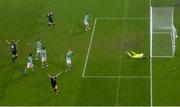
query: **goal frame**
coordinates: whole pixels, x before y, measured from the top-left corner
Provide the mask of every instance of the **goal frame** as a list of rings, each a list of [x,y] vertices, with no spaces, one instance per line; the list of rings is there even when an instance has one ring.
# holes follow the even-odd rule
[[[173,16],[174,12],[174,7],[156,7],[150,6],[150,57],[155,58],[169,58],[174,57],[176,48],[176,42],[177,34],[176,29],[174,25],[174,14]],[[171,44],[171,53],[172,51],[171,55],[153,55],[153,35],[155,34],[159,34],[157,33],[161,34],[165,34],[169,33],[171,37],[170,36],[171,40],[170,38]],[[166,26],[162,27],[160,27],[157,29],[156,30],[158,31],[154,31],[153,26],[153,8],[172,8],[172,19],[171,23],[172,23],[171,27]]]

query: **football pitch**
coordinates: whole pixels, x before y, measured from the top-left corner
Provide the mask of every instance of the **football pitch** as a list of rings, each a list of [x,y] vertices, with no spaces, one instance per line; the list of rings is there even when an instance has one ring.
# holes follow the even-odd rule
[[[157,6],[175,6],[174,20],[177,31],[180,29],[180,0],[0,0],[0,74],[0,105],[14,105],[18,106],[22,105],[35,106],[33,105],[42,106],[123,106],[180,106],[180,55],[180,41],[177,37],[176,44],[176,52],[174,57],[166,58],[150,58],[150,5]],[[33,61],[35,68],[35,73],[28,71],[26,76],[23,75],[27,62],[27,57],[30,52],[35,59],[36,45],[36,39],[41,39],[43,44],[47,49],[48,62],[49,67],[45,69],[41,69],[41,61]],[[156,47],[153,45],[153,50],[160,52],[157,54],[171,54],[171,51],[167,51],[171,43],[167,42],[168,35],[162,39],[158,34],[153,40],[153,44],[157,44]],[[18,58],[17,63],[11,63],[11,52],[10,47],[5,40],[21,40],[17,45],[18,53]],[[55,74],[60,72],[65,72],[57,80],[59,91],[58,96],[54,93],[51,87],[50,80],[47,74]],[[66,53],[69,48],[75,53],[72,57],[72,70],[66,73]],[[130,59],[126,52],[131,50],[139,53],[143,52],[146,56],[146,59]],[[57,26],[49,28],[47,27],[48,21],[46,16],[49,10],[52,10],[54,14],[54,20]],[[90,13],[90,23],[91,31],[84,31],[83,22],[84,15],[88,12]]]

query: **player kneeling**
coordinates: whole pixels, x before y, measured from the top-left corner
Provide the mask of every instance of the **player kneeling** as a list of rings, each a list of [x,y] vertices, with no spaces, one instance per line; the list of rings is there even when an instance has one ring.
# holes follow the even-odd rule
[[[44,46],[43,49],[41,51],[41,57],[42,65],[42,69],[45,67],[43,66],[48,67],[47,60],[47,55],[46,48]]]
[[[70,50],[72,49],[69,49],[66,55],[66,66],[67,64],[66,72],[71,70],[72,65],[71,58],[73,54],[74,53]]]
[[[140,53],[138,54],[132,51],[127,51],[127,53],[129,56],[130,57],[136,59],[145,59],[146,58],[144,54],[145,53]]]
[[[28,57],[27,67],[26,68],[24,74],[25,76],[27,74],[27,70],[31,68],[34,73],[34,67],[32,61],[33,61],[31,52]]]

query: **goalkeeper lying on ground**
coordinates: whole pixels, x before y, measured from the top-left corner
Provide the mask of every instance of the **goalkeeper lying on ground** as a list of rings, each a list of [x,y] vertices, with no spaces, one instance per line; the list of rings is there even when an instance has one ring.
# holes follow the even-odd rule
[[[127,54],[132,58],[137,59],[141,59],[146,58],[144,54],[145,53],[140,53],[138,54],[132,51],[127,51]]]

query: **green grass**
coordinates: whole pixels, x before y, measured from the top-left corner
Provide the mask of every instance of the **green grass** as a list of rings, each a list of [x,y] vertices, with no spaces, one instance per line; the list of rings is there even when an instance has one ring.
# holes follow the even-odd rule
[[[148,34],[149,29],[148,31],[149,23],[148,25],[149,20],[125,19],[115,19],[117,20],[111,19],[98,19],[96,25],[96,27],[93,39],[90,53],[89,58],[87,65],[86,75],[97,75],[104,76],[102,75],[111,76],[116,76],[120,75],[129,76],[134,76],[149,75],[149,65],[148,60],[144,61],[135,60],[129,59],[130,58],[126,55],[126,51],[133,50],[137,50],[140,52],[144,51],[148,56],[149,50],[148,52],[148,47],[149,45],[147,36]],[[126,71],[128,67],[133,68],[127,72]],[[141,70],[141,66],[144,66],[142,69]],[[146,27],[142,29],[145,25]],[[113,28],[114,29],[109,29],[109,28]]]
[[[171,38],[171,34],[166,33],[164,34],[153,34],[153,40],[152,38],[153,44],[152,42],[153,46],[152,48],[153,48],[152,52],[153,56],[173,56],[172,53],[172,45]]]
[[[91,36],[94,21],[96,17],[100,18],[109,17],[124,18],[122,17],[135,18],[149,18],[149,0],[0,0],[0,56],[0,105],[98,105],[96,106],[105,105],[129,105],[143,105],[148,106],[151,104],[150,99],[150,78],[83,78],[82,75]],[[125,19],[109,20],[100,20],[98,19],[87,64],[85,76],[150,76],[149,57],[144,60],[138,60],[130,59],[126,54],[126,50],[132,50],[138,52],[144,52],[148,57],[149,55],[149,20],[129,20]],[[174,58],[163,59],[153,58],[153,65],[152,92],[153,105],[180,105],[179,88],[179,76],[180,56],[179,39],[177,39],[177,50]],[[27,55],[31,52],[35,55],[35,41],[41,37],[43,45],[47,47],[49,68],[42,70],[40,61],[34,63],[36,72],[33,74],[30,70],[26,76],[21,75],[25,68]],[[52,73],[65,72],[65,56],[66,52],[70,47],[75,53],[72,59],[73,64],[73,68],[72,72],[65,73],[57,79],[60,93],[59,95],[55,95],[51,88],[50,81],[46,73],[47,72]],[[6,39],[10,40],[15,39],[19,39],[20,41],[17,47],[19,55],[17,64],[12,64],[10,47],[5,42]],[[53,10],[55,18],[56,28],[47,29],[47,20],[46,16],[49,9]],[[90,13],[92,18],[90,22],[91,28],[91,32],[84,32],[83,27],[83,17],[86,12]],[[165,5],[169,6],[174,5],[175,0],[152,0],[152,5],[159,6]],[[175,23],[177,30],[180,28],[179,11],[180,7],[178,4],[175,10]],[[28,42],[32,45],[27,45]]]

